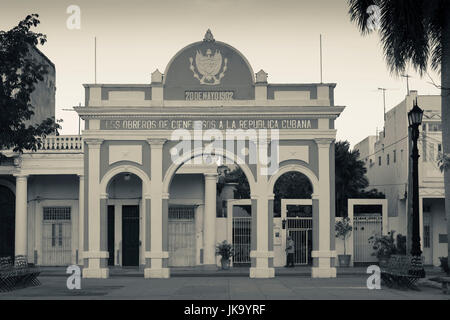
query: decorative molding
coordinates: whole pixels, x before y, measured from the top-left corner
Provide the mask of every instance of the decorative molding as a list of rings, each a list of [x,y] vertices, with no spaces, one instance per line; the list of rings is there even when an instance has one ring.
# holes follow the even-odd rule
[[[335,258],[337,255],[336,251],[312,251],[311,253],[311,257],[316,258]]]
[[[250,253],[250,257],[253,258],[274,258],[274,251],[260,251],[252,250]]]
[[[205,34],[203,41],[206,42],[215,42],[215,40],[212,33],[210,29],[208,29]]]
[[[329,147],[331,143],[332,143],[336,140],[333,138],[317,138],[315,139],[314,139],[316,143],[319,147]]]
[[[98,147],[98,149],[103,142],[105,140],[101,138],[85,138],[84,141],[87,145],[88,143],[89,148],[94,148]]]
[[[130,161],[142,165],[142,145],[109,145],[109,163],[110,165],[116,162],[125,161]]]
[[[88,258],[108,258],[109,256],[109,252],[107,251],[84,251],[83,253],[83,257],[84,259]]]
[[[16,177],[16,180],[25,180],[27,179],[29,175],[28,174],[20,173],[14,173],[13,176]]]
[[[169,140],[161,138],[156,139],[154,138],[150,138],[152,139],[147,139],[147,141],[151,147],[158,148],[162,148],[164,144]]]
[[[160,259],[169,258],[169,252],[165,251],[159,252],[151,251],[148,251],[144,252],[144,257],[148,259]]]

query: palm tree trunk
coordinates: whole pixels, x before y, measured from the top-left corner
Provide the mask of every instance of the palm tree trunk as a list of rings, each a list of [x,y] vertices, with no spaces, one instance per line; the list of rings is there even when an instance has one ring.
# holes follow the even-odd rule
[[[443,31],[442,50],[441,82],[442,90],[442,104],[441,108],[442,130],[442,138],[443,152],[448,155],[450,154],[450,5],[446,5],[446,13],[445,23]],[[448,254],[448,260],[450,266],[450,168],[445,168],[444,173],[445,203],[445,208],[447,224]]]

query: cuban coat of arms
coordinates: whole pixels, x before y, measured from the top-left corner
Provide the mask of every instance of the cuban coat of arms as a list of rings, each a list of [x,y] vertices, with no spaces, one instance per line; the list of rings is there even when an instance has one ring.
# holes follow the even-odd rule
[[[194,58],[192,57],[189,58],[190,62],[190,68],[193,73],[193,76],[199,80],[200,84],[209,85],[215,85],[220,84],[221,79],[223,78],[227,69],[227,63],[228,59],[226,58],[223,59],[222,55],[219,50],[216,50],[213,56],[211,49],[207,49],[206,54],[207,55],[203,55],[200,50],[197,50],[195,58],[195,67],[194,64]],[[198,72],[197,74],[196,69]]]

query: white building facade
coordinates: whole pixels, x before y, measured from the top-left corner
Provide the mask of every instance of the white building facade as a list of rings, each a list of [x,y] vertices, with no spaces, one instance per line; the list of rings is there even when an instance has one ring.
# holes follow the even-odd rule
[[[231,217],[217,217],[216,212],[217,165],[228,161],[241,167],[250,185],[251,199],[247,200],[251,207],[249,255],[250,278],[268,278],[276,276],[274,267],[284,265],[284,241],[280,240],[281,221],[273,217],[274,186],[278,178],[287,172],[296,171],[307,176],[313,187],[313,196],[309,199],[312,210],[312,277],[336,277],[335,258],[334,142],[337,133],[333,123],[345,107],[334,106],[334,84],[269,84],[264,70],[255,74],[244,56],[228,44],[216,41],[208,31],[204,39],[182,49],[172,58],[163,74],[156,70],[152,75],[150,84],[85,84],[85,106],[74,108],[86,124],[81,136],[62,136],[48,137],[38,152],[27,152],[0,166],[0,187],[2,191],[2,206],[9,211],[8,218],[1,219],[2,227],[9,230],[2,240],[6,245],[3,254],[27,255],[30,262],[40,265],[58,265],[81,264],[85,278],[108,278],[111,266],[140,266],[146,278],[170,278],[170,268],[182,266],[216,266],[219,258],[215,253],[216,244],[224,240],[233,241],[228,230]]]
[[[439,257],[447,256],[447,235],[444,204],[445,197],[444,190],[443,174],[438,167],[438,155],[442,150],[441,103],[441,96],[426,96],[418,95],[416,91],[410,91],[409,95],[401,102],[386,113],[385,129],[376,136],[369,136],[354,147],[360,152],[360,159],[366,163],[367,175],[370,184],[368,188],[375,188],[384,193],[388,201],[389,231],[393,230],[398,234],[407,235],[411,227],[411,221],[408,217],[408,194],[412,194],[411,186],[408,182],[410,164],[411,143],[409,138],[407,113],[412,109],[415,99],[424,111],[423,121],[418,142],[419,154],[419,200],[421,243],[425,264],[439,266]]]

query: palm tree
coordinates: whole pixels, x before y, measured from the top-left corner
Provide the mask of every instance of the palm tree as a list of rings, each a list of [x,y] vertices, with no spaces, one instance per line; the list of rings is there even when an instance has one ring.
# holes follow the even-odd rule
[[[450,152],[450,1],[446,0],[348,0],[350,19],[355,22],[363,35],[367,34],[375,30],[373,26],[373,14],[368,13],[369,7],[373,5],[378,7],[380,15],[379,31],[386,61],[392,73],[398,75],[403,73],[409,64],[422,76],[430,68],[441,73],[441,83],[440,87],[442,99],[442,141],[444,154],[448,156]],[[445,167],[444,172],[445,200],[445,207],[447,223],[447,234],[450,235],[450,167]],[[450,261],[450,242],[448,248]]]

